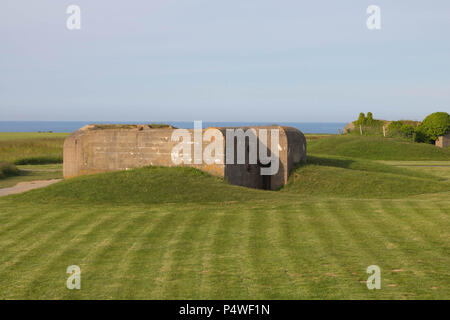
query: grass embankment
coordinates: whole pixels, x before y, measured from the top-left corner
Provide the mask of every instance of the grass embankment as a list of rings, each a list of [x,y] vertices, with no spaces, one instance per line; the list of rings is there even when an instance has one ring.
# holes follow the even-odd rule
[[[378,162],[338,156],[310,155],[309,163],[294,170],[286,187],[279,192],[256,190],[230,185],[221,180],[191,168],[147,168],[75,178],[41,189],[0,199],[0,298],[77,299],[296,299],[448,299],[450,295],[450,186],[438,173],[400,167]],[[381,290],[369,291],[366,286],[366,268],[373,263],[381,267]],[[67,278],[66,267],[75,264],[81,267],[81,290],[68,290],[65,286]],[[334,138],[317,139],[309,144],[311,150],[314,143]]]
[[[446,182],[444,178],[430,173],[392,166],[372,161],[347,158],[309,156],[307,165],[300,166],[291,173],[288,183],[282,191],[290,193],[294,192],[304,196],[364,198],[395,198],[421,194],[441,192],[450,190],[450,184]]]
[[[376,160],[406,160],[410,161],[429,160],[450,160],[450,149],[441,149],[429,144],[419,143],[414,143],[399,139],[378,137],[376,136],[362,136],[344,135],[342,136],[331,136],[325,139],[319,139],[311,141],[308,145],[308,153],[316,155],[329,155]]]

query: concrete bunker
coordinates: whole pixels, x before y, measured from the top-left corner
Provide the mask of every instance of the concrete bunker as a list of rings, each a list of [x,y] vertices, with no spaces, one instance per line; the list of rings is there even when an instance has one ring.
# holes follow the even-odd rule
[[[282,126],[255,126],[253,127],[215,127],[222,135],[224,143],[224,149],[220,156],[224,160],[210,164],[202,163],[180,164],[184,166],[188,166],[197,168],[213,175],[223,177],[231,184],[261,189],[276,190],[283,186],[287,181],[289,173],[297,162],[306,162],[306,140],[303,134],[295,128]],[[87,125],[73,133],[65,140],[63,170],[65,179],[82,175],[129,169],[152,165],[157,166],[176,166],[171,158],[174,147],[180,142],[172,141],[172,135],[176,129],[170,126],[134,125]],[[261,175],[261,169],[268,166],[259,157],[259,149],[257,163],[249,163],[250,151],[249,139],[254,138],[260,143],[260,134],[278,128],[278,172],[273,175]],[[227,129],[233,129],[246,137],[244,146],[234,143],[230,146],[231,140],[227,139]],[[245,153],[245,163],[238,164],[235,160],[231,165],[227,159],[227,143],[229,148],[233,148],[235,157],[243,149]],[[270,133],[267,138],[267,151],[272,154],[271,147],[272,143]],[[186,130],[194,135],[193,129]],[[203,133],[210,128],[202,129]],[[254,132],[253,138],[249,132]],[[203,144],[202,149],[208,145]]]

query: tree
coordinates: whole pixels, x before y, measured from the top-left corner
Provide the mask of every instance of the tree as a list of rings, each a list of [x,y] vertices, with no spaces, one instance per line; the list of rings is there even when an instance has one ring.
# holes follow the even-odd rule
[[[438,139],[438,137],[444,135],[450,131],[450,115],[445,112],[436,112],[427,116],[420,125],[416,128],[416,135],[418,135],[423,139],[430,141],[434,141]]]
[[[374,115],[370,112],[367,113],[367,119],[366,117],[365,121],[367,125],[372,125],[374,121],[373,116]]]
[[[358,118],[358,119],[355,124],[358,126],[360,125],[364,125],[366,120],[365,114],[364,113],[360,113],[359,117]]]

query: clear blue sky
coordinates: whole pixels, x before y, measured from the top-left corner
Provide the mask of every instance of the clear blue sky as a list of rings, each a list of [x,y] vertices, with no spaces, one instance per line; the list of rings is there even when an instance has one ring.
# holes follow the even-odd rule
[[[161,120],[248,121],[343,122],[353,120],[362,111],[372,111],[376,118],[420,120],[433,111],[450,111],[450,0],[421,1],[411,0],[314,0],[127,0],[42,0],[38,1],[2,0],[0,14],[0,120],[60,120],[147,121]],[[381,7],[382,28],[378,31],[369,31],[366,26],[366,9],[371,3]],[[66,27],[66,9],[71,3],[81,7],[81,30],[69,31]]]

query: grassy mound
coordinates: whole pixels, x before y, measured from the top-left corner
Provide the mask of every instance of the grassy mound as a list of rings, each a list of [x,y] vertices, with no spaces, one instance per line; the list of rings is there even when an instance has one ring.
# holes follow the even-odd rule
[[[70,204],[108,204],[127,205],[136,204],[245,202],[255,200],[289,201],[295,199],[301,199],[305,196],[324,197],[363,198],[399,198],[412,195],[449,191],[450,185],[444,179],[424,172],[395,167],[371,161],[336,157],[315,157],[311,156],[307,165],[300,166],[292,172],[287,185],[279,192],[270,192],[231,185],[218,178],[193,168],[173,167],[148,167],[131,170],[84,176],[64,181],[51,186],[15,196],[24,202],[44,202]]]
[[[6,178],[7,177],[19,175],[20,172],[13,164],[4,162],[0,162],[0,179]]]
[[[176,167],[169,168],[165,167],[145,167],[128,171],[122,171],[78,177],[64,181],[46,188],[31,191],[20,196],[22,201],[45,202],[60,202],[65,204],[76,203],[83,203],[102,204],[106,203],[117,204],[139,204],[174,203],[201,203],[214,202],[245,201],[264,198],[266,193],[260,190],[252,189],[230,185],[215,177],[194,168]]]
[[[450,150],[438,148],[430,144],[416,143],[409,142],[399,139],[386,138],[374,136],[362,136],[345,135],[341,136],[331,136],[324,139],[313,140],[308,143],[308,153],[314,154],[342,156],[365,159],[378,160],[450,160]]]
[[[365,160],[329,157],[317,157],[311,156],[308,160],[308,164],[300,166],[292,172],[287,185],[283,188],[283,192],[295,193],[304,196],[337,197],[364,198],[397,198],[414,195],[441,192],[450,190],[450,185],[438,177],[422,172],[405,169]]]

